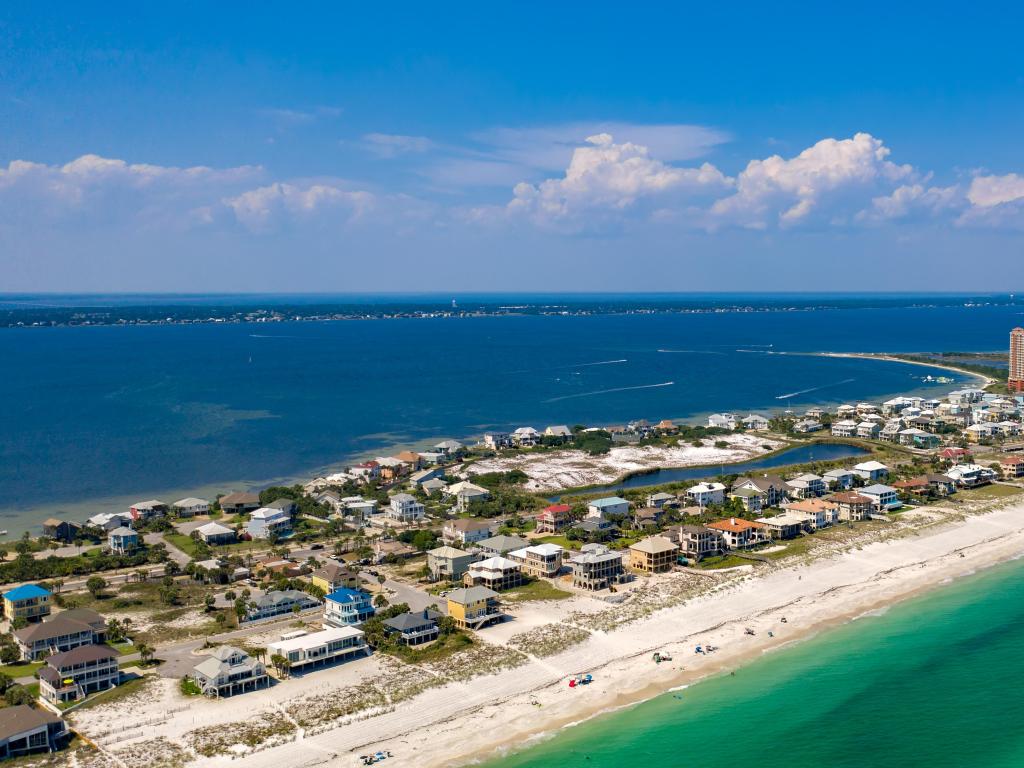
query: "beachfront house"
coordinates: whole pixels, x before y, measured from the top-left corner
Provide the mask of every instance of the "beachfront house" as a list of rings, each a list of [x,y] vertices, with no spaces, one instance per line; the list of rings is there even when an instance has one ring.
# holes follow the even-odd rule
[[[20,618],[30,622],[40,621],[51,612],[52,593],[48,590],[35,584],[26,584],[7,591],[3,595],[4,617],[10,622]]]
[[[735,430],[739,421],[736,415],[731,413],[718,413],[707,416],[707,427],[728,430]]]
[[[40,697],[53,704],[65,704],[85,697],[92,693],[109,689],[119,684],[121,680],[121,674],[117,659],[119,653],[105,644],[88,644],[47,657],[45,666],[38,670]]]
[[[361,590],[343,587],[328,594],[325,599],[324,626],[352,626],[361,624],[373,616],[375,612],[370,594]]]
[[[176,501],[172,505],[172,511],[177,517],[186,518],[208,514],[210,505],[208,501],[194,497],[187,497]]]
[[[427,552],[427,566],[432,580],[437,581],[443,580],[452,581],[459,581],[468,570],[470,564],[478,559],[476,555],[450,546],[443,546]]]
[[[724,503],[726,487],[722,483],[714,482],[702,482],[687,489],[686,496],[693,505],[703,508],[713,504],[720,505]]]
[[[566,425],[550,425],[545,428],[543,436],[547,437],[557,438],[563,440],[573,439],[573,434],[570,428]]]
[[[156,517],[162,516],[166,514],[168,510],[168,506],[163,502],[155,499],[145,501],[137,502],[129,507],[129,513],[133,521],[144,521]]]
[[[290,589],[281,591],[273,590],[252,600],[249,604],[244,621],[255,621],[299,612],[319,607],[322,603],[312,596],[299,590]]]
[[[784,504],[783,508],[787,513],[805,515],[808,529],[813,531],[829,526],[839,520],[838,505],[831,501],[818,498],[808,498],[796,502]]]
[[[665,572],[671,570],[677,561],[679,547],[669,539],[663,536],[651,536],[634,544],[629,547],[629,564],[632,569],[640,572],[649,574]]]
[[[727,549],[743,549],[763,542],[768,540],[768,531],[762,524],[738,518],[730,518],[708,524],[706,527],[720,535]]]
[[[64,521],[54,518],[49,518],[43,522],[42,527],[43,535],[60,542],[67,543],[72,543],[81,532],[83,527],[81,523],[70,521]]]
[[[543,543],[529,546],[509,553],[508,558],[519,565],[520,569],[525,573],[533,577],[553,578],[558,575],[562,567],[564,547],[551,543]]]
[[[492,450],[498,450],[512,446],[512,438],[508,433],[500,432],[489,432],[484,434],[483,441],[484,446]]]
[[[390,521],[405,523],[414,523],[423,519],[425,515],[425,506],[411,495],[406,493],[399,493],[391,497],[389,506],[386,511],[386,516]]]
[[[54,752],[64,746],[70,734],[62,718],[47,710],[35,708],[25,704],[0,708],[0,759],[14,758],[41,752]]]
[[[495,556],[470,564],[462,580],[466,586],[480,586],[496,591],[500,591],[518,586],[523,582],[522,572],[518,563],[508,558],[500,556]]]
[[[48,620],[31,624],[13,632],[13,636],[23,660],[30,661],[85,645],[103,643],[106,638],[106,622],[103,616],[87,608],[76,608],[59,612]]]
[[[208,545],[213,546],[227,545],[235,542],[237,537],[236,533],[233,529],[216,522],[209,522],[195,529],[194,535]]]
[[[800,420],[794,423],[791,428],[794,433],[803,434],[815,432],[824,429],[824,425],[820,422],[812,419],[806,419],[804,420]]]
[[[923,476],[928,483],[932,493],[937,496],[944,497],[954,494],[956,491],[956,484],[954,480],[947,475],[939,473],[928,473]]]
[[[870,460],[858,464],[854,466],[853,471],[863,479],[870,483],[876,483],[884,480],[888,477],[889,471],[887,466],[875,460]]]
[[[798,514],[792,514],[787,512],[776,516],[758,518],[756,522],[764,526],[773,540],[785,540],[794,538],[802,533],[805,528],[805,516]]]
[[[191,677],[204,695],[216,698],[222,698],[259,689],[269,685],[270,679],[263,664],[238,648],[228,645],[215,647],[206,659],[193,667]]]
[[[694,525],[683,525],[673,527],[665,531],[665,536],[679,547],[679,555],[690,561],[699,561],[705,557],[721,554],[723,547],[721,536],[716,532],[702,526]]]
[[[587,518],[607,518],[612,515],[628,515],[630,506],[628,501],[619,497],[614,496],[601,498],[589,502],[587,509]]]
[[[583,545],[579,554],[575,554],[570,558],[569,563],[572,569],[573,586],[577,588],[592,591],[602,590],[623,580],[624,574],[623,558],[621,553],[612,551],[606,546],[602,544],[593,543]]]
[[[447,597],[447,610],[448,614],[459,628],[477,630],[492,623],[504,620],[505,614],[499,609],[499,595],[491,589],[481,586],[473,586],[454,590]]]
[[[547,533],[556,534],[571,526],[573,521],[570,504],[554,504],[547,507],[535,517],[535,531],[538,533]]]
[[[458,544],[463,546],[476,543],[494,536],[498,527],[498,522],[494,520],[467,518],[461,518],[445,522],[442,528],[442,539],[447,544]]]
[[[312,633],[297,635],[291,632],[287,637],[267,644],[267,656],[282,656],[287,660],[291,671],[301,671],[339,661],[370,655],[370,650],[366,643],[363,631],[351,626],[331,627]]]
[[[899,494],[897,488],[882,484],[873,484],[859,490],[859,493],[872,499],[873,505],[876,511],[881,513],[897,509],[901,507],[902,503],[899,498]]]
[[[137,532],[125,526],[122,526],[109,532],[108,537],[108,546],[112,554],[121,555],[129,555],[135,552],[140,546],[140,538]]]
[[[435,451],[447,457],[453,457],[464,451],[464,447],[462,443],[449,439],[440,442],[433,447]]]
[[[252,512],[246,524],[246,531],[252,539],[260,539],[283,538],[292,534],[292,522],[291,515],[283,510],[269,507],[261,507]]]
[[[258,494],[250,492],[234,492],[219,498],[219,504],[221,509],[225,515],[233,515],[246,514],[260,508],[260,500]]]
[[[753,431],[767,431],[769,428],[769,419],[763,415],[751,413],[742,419],[742,423],[745,429]]]
[[[384,631],[396,637],[401,645],[416,646],[431,642],[437,638],[440,632],[437,621],[443,615],[438,612],[428,609],[416,612],[407,612],[383,621]]]
[[[532,447],[539,443],[541,439],[541,433],[532,427],[527,426],[520,427],[513,431],[511,437],[513,444],[519,447]]]
[[[1024,477],[1024,456],[1002,456],[999,460],[1000,471],[1005,479],[1015,479]]]
[[[358,569],[333,560],[328,560],[319,568],[310,574],[311,584],[322,590],[325,595],[342,588],[357,589],[361,583]]]
[[[870,497],[851,491],[835,493],[828,499],[837,505],[837,513],[840,521],[858,522],[868,519],[874,510],[874,500]]]
[[[965,488],[971,488],[987,484],[991,482],[997,478],[997,473],[989,468],[974,464],[957,464],[949,469],[945,474],[953,480],[958,487]]]

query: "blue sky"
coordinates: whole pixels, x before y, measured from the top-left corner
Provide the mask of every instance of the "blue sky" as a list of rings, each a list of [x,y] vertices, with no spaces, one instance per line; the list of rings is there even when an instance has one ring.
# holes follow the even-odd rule
[[[814,10],[803,4],[731,4],[722,9],[646,4],[392,4],[385,7],[205,4],[169,8],[55,3],[0,9],[0,290],[609,290],[1020,289],[1024,216],[1024,82],[1017,36],[1023,12],[1011,4],[969,10],[951,3],[858,5]]]

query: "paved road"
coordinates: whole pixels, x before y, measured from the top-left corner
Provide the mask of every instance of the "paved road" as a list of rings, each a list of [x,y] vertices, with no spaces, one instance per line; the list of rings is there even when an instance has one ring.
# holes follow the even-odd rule
[[[394,594],[387,595],[390,603],[407,603],[413,612],[420,611],[426,608],[432,608],[446,613],[446,602],[444,598],[437,597],[404,583],[389,579],[384,582],[384,588]],[[360,573],[361,578],[366,582],[371,590],[376,590],[379,585],[376,577],[365,571]]]
[[[149,545],[162,544],[166,547],[170,559],[177,563],[182,568],[191,561],[191,556],[187,554],[163,537],[162,533],[146,533],[143,538],[144,542]]]

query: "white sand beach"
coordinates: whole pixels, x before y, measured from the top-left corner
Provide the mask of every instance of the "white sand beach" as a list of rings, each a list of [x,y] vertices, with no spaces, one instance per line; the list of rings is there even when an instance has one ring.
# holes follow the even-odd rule
[[[134,698],[77,713],[75,723],[119,765],[134,768],[137,754],[188,760],[198,746],[209,751],[200,764],[261,768],[360,765],[359,755],[382,749],[394,754],[387,765],[424,767],[461,765],[490,756],[599,713],[650,698],[674,687],[748,662],[763,653],[956,577],[1024,554],[1024,502],[1003,503],[985,509],[911,512],[866,544],[842,546],[812,561],[761,568],[755,577],[750,566],[720,572],[680,572],[638,581],[629,599],[618,605],[585,595],[562,601],[523,603],[513,609],[514,620],[482,631],[481,655],[471,665],[519,665],[468,679],[443,666],[410,667],[380,656],[286,680],[270,690],[220,701],[184,698],[173,681],[157,680]],[[581,671],[592,673],[595,682],[580,691],[567,687],[568,676]],[[650,657],[655,650],[672,652],[675,661],[656,666]],[[708,657],[693,653],[696,643],[711,643],[720,649]],[[544,656],[538,655],[563,642],[567,650]]]

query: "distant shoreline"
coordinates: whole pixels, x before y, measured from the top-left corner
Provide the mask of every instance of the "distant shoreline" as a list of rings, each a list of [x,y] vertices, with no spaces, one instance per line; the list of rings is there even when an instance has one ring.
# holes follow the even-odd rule
[[[819,356],[835,358],[851,358],[880,360],[940,369],[979,379],[982,383],[983,390],[997,381],[981,373],[939,362],[935,363],[902,358],[893,354],[879,353],[855,353],[821,352]]]

